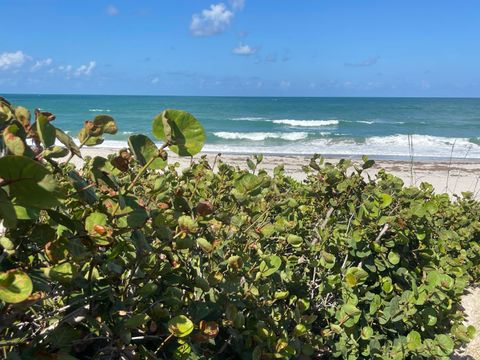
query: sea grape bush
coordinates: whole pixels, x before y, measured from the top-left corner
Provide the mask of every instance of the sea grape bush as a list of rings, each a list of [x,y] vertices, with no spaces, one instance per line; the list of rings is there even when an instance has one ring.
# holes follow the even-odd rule
[[[146,135],[131,135],[128,148],[106,157],[86,157],[80,172],[69,162],[73,156],[82,156],[81,147],[101,144],[104,135],[118,131],[114,119],[103,114],[85,123],[78,136],[79,145],[54,125],[54,114],[36,111],[32,122],[28,110],[0,100],[0,146],[6,156],[0,157],[0,216],[7,231],[0,238],[0,350],[8,359],[368,359],[448,359],[452,351],[472,339],[476,329],[464,326],[460,298],[467,286],[478,282],[480,267],[480,204],[467,194],[453,203],[447,195],[435,195],[430,184],[405,189],[400,179],[381,171],[375,180],[362,173],[374,163],[366,158],[360,166],[344,160],[333,166],[316,155],[304,170],[308,175],[306,182],[294,181],[277,166],[272,176],[260,169],[261,155],[247,161],[249,171],[233,167],[216,158],[213,164],[202,157],[183,170],[168,161],[167,148],[182,156],[193,156],[200,151],[206,138],[203,128],[193,116],[182,111],[166,110],[153,119],[153,136],[164,143],[160,148]]]

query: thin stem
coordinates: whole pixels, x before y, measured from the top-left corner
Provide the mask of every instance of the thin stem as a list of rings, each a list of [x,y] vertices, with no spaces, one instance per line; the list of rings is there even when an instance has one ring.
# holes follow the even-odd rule
[[[131,191],[138,181],[143,175],[147,170],[152,163],[158,158],[158,154],[157,156],[153,157],[141,168],[139,172],[134,179],[127,188],[125,192],[125,194],[129,193]],[[116,214],[119,209],[120,205],[119,201],[115,207],[112,213],[112,218]],[[159,152],[169,145],[170,144],[166,143],[162,145],[162,146],[159,150]]]
[[[82,148],[91,137],[90,135],[86,135],[88,136],[80,143],[79,148],[80,149]],[[75,153],[71,152],[65,163],[65,165],[69,163],[73,157]]]
[[[158,353],[161,349],[173,336],[173,334],[170,334],[160,345],[155,352],[156,353]]]

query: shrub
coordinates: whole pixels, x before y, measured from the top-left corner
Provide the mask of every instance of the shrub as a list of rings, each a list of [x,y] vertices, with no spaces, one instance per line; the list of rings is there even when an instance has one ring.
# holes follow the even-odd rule
[[[107,157],[86,157],[81,172],[69,163],[72,156],[81,156],[81,147],[102,143],[104,134],[116,133],[117,127],[113,118],[101,114],[85,124],[78,136],[80,146],[53,124],[54,115],[36,110],[33,125],[28,111],[0,99],[1,146],[7,155],[0,159],[0,216],[7,230],[0,241],[0,345],[9,359],[158,359],[448,359],[451,352],[474,336],[475,328],[462,326],[464,316],[458,304],[466,286],[478,280],[479,258],[480,205],[467,194],[454,203],[445,195],[436,195],[428,184],[406,189],[400,179],[381,171],[375,180],[363,174],[374,163],[366,158],[360,166],[344,160],[333,166],[316,155],[304,170],[309,176],[302,184],[287,176],[280,166],[270,175],[259,169],[261,155],[248,160],[249,171],[224,164],[219,157],[212,165],[203,157],[181,171],[178,164],[168,163],[166,148],[184,157],[198,154],[206,138],[202,127],[192,115],[178,110],[166,110],[153,119],[153,135],[165,143],[160,148],[146,135],[131,135],[127,148]]]

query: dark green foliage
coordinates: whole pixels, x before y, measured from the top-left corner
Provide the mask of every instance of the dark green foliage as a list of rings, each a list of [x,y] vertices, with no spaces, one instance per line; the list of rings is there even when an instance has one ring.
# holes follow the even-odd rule
[[[373,164],[366,157],[360,167],[344,160],[333,166],[316,156],[305,169],[309,178],[302,184],[286,176],[279,166],[272,177],[258,167],[263,159],[259,156],[248,161],[249,172],[218,162],[215,170],[203,157],[181,172],[176,164],[166,165],[164,148],[170,146],[183,155],[192,155],[202,149],[204,134],[189,114],[169,111],[154,119],[154,134],[167,142],[160,149],[144,135],[133,136],[128,142],[134,157],[125,149],[106,158],[86,158],[84,168],[78,172],[67,162],[53,160],[60,151],[52,146],[39,152],[32,148],[35,157],[9,155],[0,159],[0,218],[9,229],[0,239],[0,344],[12,359],[100,359],[104,358],[167,359],[447,359],[454,349],[469,341],[476,330],[462,326],[464,316],[458,304],[466,287],[478,280],[480,259],[480,204],[467,195],[453,203],[446,195],[436,195],[427,183],[418,188],[405,188],[400,179],[381,171],[374,182],[362,173]],[[85,125],[80,137],[83,146],[102,142],[102,134],[117,131],[112,118],[100,116]],[[0,130],[20,120],[12,106],[0,98]],[[56,128],[55,134],[73,155],[80,155],[80,147]],[[34,139],[39,135],[27,127],[24,132]]]

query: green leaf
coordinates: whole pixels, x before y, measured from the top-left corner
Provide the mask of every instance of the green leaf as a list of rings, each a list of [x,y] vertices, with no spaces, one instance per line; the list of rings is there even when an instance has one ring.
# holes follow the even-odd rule
[[[69,180],[72,184],[77,192],[78,196],[84,201],[89,204],[93,204],[97,201],[97,197],[93,188],[89,186],[89,184],[75,171],[71,171],[67,173]]]
[[[0,178],[9,185],[7,191],[11,198],[15,199],[14,203],[19,205],[35,207],[45,209],[61,205],[57,198],[61,197],[57,189],[57,184],[53,177],[46,168],[39,163],[26,157],[9,155],[0,159]]]
[[[131,151],[137,161],[143,166],[147,164],[152,158],[157,158],[150,164],[149,168],[154,169],[163,169],[168,163],[159,156],[159,150],[152,140],[150,140],[147,136],[143,135],[131,135],[128,140],[128,144]]]
[[[278,271],[282,264],[282,262],[281,258],[275,255],[271,255],[271,256],[263,260],[260,264],[259,269],[262,277],[267,277],[272,275]]]
[[[74,269],[71,263],[67,262],[55,266],[49,269],[49,277],[53,280],[58,282],[64,285],[66,285],[70,284],[73,278]]]
[[[367,327],[363,327],[361,331],[361,338],[364,340],[368,340],[373,336],[374,332],[373,328],[369,326],[365,326]]]
[[[3,134],[3,138],[6,146],[9,151],[12,155],[34,157],[33,151],[27,145],[25,142],[25,135],[23,130],[16,124],[12,124],[4,129]]]
[[[38,220],[40,216],[40,210],[35,208],[28,207],[24,207],[19,205],[14,205],[16,215],[18,220]]]
[[[294,247],[299,247],[301,246],[303,242],[303,238],[299,236],[293,234],[289,234],[287,237],[287,242]]]
[[[197,241],[198,246],[204,251],[204,252],[209,253],[213,251],[213,247],[211,243],[207,240],[204,238],[198,238]]]
[[[440,334],[435,337],[436,341],[438,345],[442,350],[445,355],[449,355],[453,352],[454,348],[454,343],[450,336],[448,336],[444,334]]]
[[[261,186],[263,182],[263,180],[261,177],[248,173],[244,174],[243,174],[238,178],[236,179],[234,183],[235,189],[236,189],[243,194],[249,194],[249,193],[253,195],[254,192],[256,192],[261,189]]]
[[[67,156],[69,152],[70,151],[66,148],[58,146],[54,146],[47,149],[46,149],[41,153],[42,157],[51,159],[56,158],[61,158]]]
[[[353,267],[348,269],[345,276],[345,280],[348,286],[353,287],[363,284],[367,279],[368,277],[368,273],[364,270],[361,268],[357,267]]]
[[[109,134],[113,135],[117,133],[118,129],[115,121],[112,116],[104,115],[98,115],[93,119],[93,123],[95,127],[95,128],[100,129],[102,135],[103,134]]]
[[[108,217],[105,213],[94,212],[89,215],[86,219],[85,224],[85,229],[89,234],[89,235],[102,237],[106,235],[106,231],[104,234],[100,227],[105,227],[107,224]]]
[[[30,123],[31,115],[29,110],[23,107],[19,106],[15,108],[15,116],[20,123],[26,128]]]
[[[60,129],[56,128],[56,138],[64,145],[68,148],[70,152],[79,157],[82,158],[81,153],[79,148],[71,137]]]
[[[307,327],[303,324],[297,324],[294,329],[293,335],[296,337],[299,337],[307,333],[308,331]]]
[[[348,328],[353,327],[359,320],[362,313],[360,309],[358,309],[355,305],[351,304],[344,304],[340,309],[337,314],[336,317],[340,324]]]
[[[5,228],[15,228],[17,225],[17,221],[16,214],[14,206],[8,196],[6,192],[0,187],[0,219],[3,219]]]
[[[85,144],[87,146],[93,146],[101,144],[105,141],[104,140],[103,138],[99,136],[89,136],[88,131],[85,127],[80,130],[80,131],[77,136],[77,137],[81,143]]]
[[[0,272],[0,299],[8,303],[18,303],[23,301],[27,299],[31,294],[33,289],[33,285],[31,279],[27,274],[20,270],[14,269],[16,270],[10,270],[6,272]]]
[[[202,126],[195,117],[188,113],[183,111],[170,109],[162,112],[154,118],[152,126],[152,131],[155,137],[166,142],[170,140],[173,144],[168,147],[174,152],[181,156],[194,156],[202,149],[206,139],[205,132]]]
[[[391,264],[396,265],[400,262],[400,255],[398,253],[391,251],[388,255],[388,259]]]
[[[45,113],[38,112],[36,122],[38,135],[45,148],[47,148],[54,145],[56,136],[56,131],[55,127],[51,125],[49,118]]]
[[[187,336],[193,331],[194,327],[194,325],[192,321],[187,317],[183,315],[179,315],[171,319],[168,323],[168,329],[171,334],[179,338],[182,338]]]
[[[386,208],[393,202],[393,198],[388,194],[383,193],[381,196],[382,200],[380,206],[382,209]]]
[[[140,327],[146,324],[150,319],[150,317],[146,314],[136,314],[131,317],[125,321],[124,326],[128,329],[135,329]]]
[[[421,335],[416,331],[411,331],[407,336],[407,346],[409,350],[416,350],[420,348],[422,344]]]
[[[320,265],[326,268],[327,269],[331,269],[335,266],[336,260],[335,256],[332,254],[325,251],[322,251],[320,261]]]

